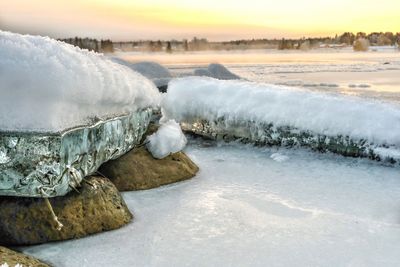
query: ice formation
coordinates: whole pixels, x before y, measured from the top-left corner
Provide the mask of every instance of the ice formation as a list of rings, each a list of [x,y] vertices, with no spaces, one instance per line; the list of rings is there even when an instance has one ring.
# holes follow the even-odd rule
[[[187,142],[186,138],[183,133],[179,124],[173,120],[169,120],[161,125],[157,132],[148,137],[147,140],[148,141],[147,146],[148,149],[154,157],[160,159],[165,157],[173,153],[181,151],[185,146]]]
[[[164,119],[172,119],[189,124],[188,129],[211,135],[231,136],[249,139],[254,142],[275,145],[294,146],[292,145],[308,146],[321,151],[329,151],[351,156],[363,156],[372,158],[383,159],[386,155],[380,154],[380,150],[375,148],[385,148],[396,151],[400,150],[400,108],[396,105],[347,96],[312,92],[300,89],[268,84],[264,84],[240,81],[221,81],[210,78],[189,77],[171,81],[168,93],[162,102],[162,107]]]
[[[299,149],[279,149],[279,153],[289,156],[290,160],[280,163],[271,159],[269,155],[276,152],[276,148],[259,148],[238,144],[222,144],[204,147],[201,140],[197,145],[192,139],[185,151],[201,169],[196,178],[184,182],[149,190],[125,192],[123,196],[129,208],[135,211],[136,220],[121,229],[85,238],[22,248],[23,252],[34,256],[54,266],[128,266],[177,267],[232,266],[271,267],[336,266],[391,267],[400,266],[399,248],[400,244],[399,203],[400,187],[399,170],[366,160],[344,158],[336,155],[322,155]]]
[[[155,62],[151,62],[147,61],[135,63],[131,63],[119,58],[112,58],[113,61],[126,66],[141,74],[147,78],[154,82],[154,83],[158,88],[162,89],[165,87],[167,87],[168,83],[172,78],[172,76],[168,69],[159,64]]]
[[[212,63],[206,68],[208,69],[203,68],[197,69],[194,70],[194,75],[197,76],[205,76],[214,78],[222,80],[235,80],[240,79],[240,77],[230,71],[224,66],[222,64]]]
[[[111,118],[117,115],[127,114],[143,108],[158,106],[159,101],[159,94],[156,88],[148,79],[124,66],[113,62],[101,55],[74,47],[68,44],[45,37],[22,35],[0,31],[0,131],[17,131],[56,132],[82,125],[90,124],[94,121]]]
[[[95,172],[103,162],[121,156],[139,143],[149,123],[153,108],[159,105],[160,95],[157,89],[148,79],[124,66],[113,62],[98,54],[77,48],[50,38],[9,33],[0,31],[0,195],[35,197],[52,197],[64,195],[79,185],[84,177]]]

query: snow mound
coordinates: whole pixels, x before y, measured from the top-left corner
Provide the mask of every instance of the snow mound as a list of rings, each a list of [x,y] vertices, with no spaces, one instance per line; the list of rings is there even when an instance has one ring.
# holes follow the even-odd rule
[[[175,120],[170,120],[163,124],[162,124],[158,131],[147,138],[148,143],[147,144],[147,148],[153,156],[155,158],[161,159],[173,153],[179,152],[186,146],[187,140],[182,131],[180,126]]]
[[[125,67],[113,62],[102,55],[75,47],[71,45],[45,37],[16,34],[0,30],[0,131],[23,131],[56,132],[124,114],[130,113],[142,108],[158,106],[160,99],[160,93],[149,80]]]
[[[112,58],[113,61],[118,63],[129,67],[135,71],[141,74],[147,78],[153,81],[156,86],[159,87],[167,86],[169,81],[173,78],[169,70],[163,66],[155,62],[147,62],[147,61],[135,63],[131,63],[119,58]]]
[[[348,136],[353,139],[360,140],[365,140],[374,145],[378,144],[400,146],[400,107],[386,103],[348,96],[314,92],[303,89],[268,84],[240,81],[222,81],[210,78],[190,77],[171,80],[168,93],[162,102],[163,120],[172,119],[179,121],[194,121],[200,119],[214,121],[223,118],[226,123],[245,122],[249,121],[260,124],[271,123],[276,127],[289,127],[302,131],[309,131],[328,136]]]
[[[222,80],[236,80],[241,78],[235,74],[231,72],[224,66],[221,64],[213,63],[209,65],[207,69],[203,68],[197,69],[194,70],[194,75],[197,76],[205,76],[214,78]]]
[[[274,153],[269,157],[272,159],[277,162],[283,162],[288,160],[289,158],[289,157],[280,153]]]

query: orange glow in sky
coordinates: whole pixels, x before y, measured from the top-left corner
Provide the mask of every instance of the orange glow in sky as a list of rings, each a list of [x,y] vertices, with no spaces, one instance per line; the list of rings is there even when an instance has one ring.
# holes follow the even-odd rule
[[[389,31],[400,32],[400,0],[321,0],[317,1],[305,0],[245,0],[238,1],[230,0],[204,0],[200,1],[180,0],[163,1],[159,0],[79,0],[0,0],[0,29],[24,33],[29,33],[61,37],[84,36],[120,40],[190,38],[194,36],[206,37],[212,40],[226,40],[242,38],[271,38],[311,36],[329,36],[346,31],[358,32]]]

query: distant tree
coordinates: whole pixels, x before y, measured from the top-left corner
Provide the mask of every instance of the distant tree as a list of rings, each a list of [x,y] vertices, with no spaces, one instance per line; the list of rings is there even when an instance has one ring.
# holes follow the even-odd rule
[[[341,43],[343,43],[348,45],[352,45],[354,43],[355,39],[355,37],[353,33],[347,32],[343,34],[339,37],[340,44]]]
[[[188,41],[189,40],[185,39],[183,41],[183,49],[186,51],[190,50],[189,49]]]
[[[392,45],[392,39],[385,34],[381,33],[383,34],[380,34],[377,40],[377,45],[381,46]]]
[[[168,53],[172,53],[172,50],[171,43],[169,40],[167,43],[166,52]]]
[[[369,50],[369,46],[370,44],[368,39],[362,38],[360,38],[356,40],[353,45],[353,50],[356,51],[367,51]]]

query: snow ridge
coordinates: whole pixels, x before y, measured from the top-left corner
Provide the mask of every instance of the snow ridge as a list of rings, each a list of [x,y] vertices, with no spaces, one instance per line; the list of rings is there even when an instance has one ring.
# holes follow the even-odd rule
[[[162,102],[162,107],[164,119],[175,119],[179,121],[194,121],[198,119],[213,121],[223,118],[227,124],[246,121],[251,121],[257,124],[271,123],[276,127],[291,127],[303,131],[308,131],[327,136],[347,136],[355,140],[365,140],[374,145],[386,145],[400,147],[400,107],[387,103],[340,95],[312,92],[298,88],[242,81],[221,81],[211,78],[190,77],[172,80],[169,85],[169,90]]]

